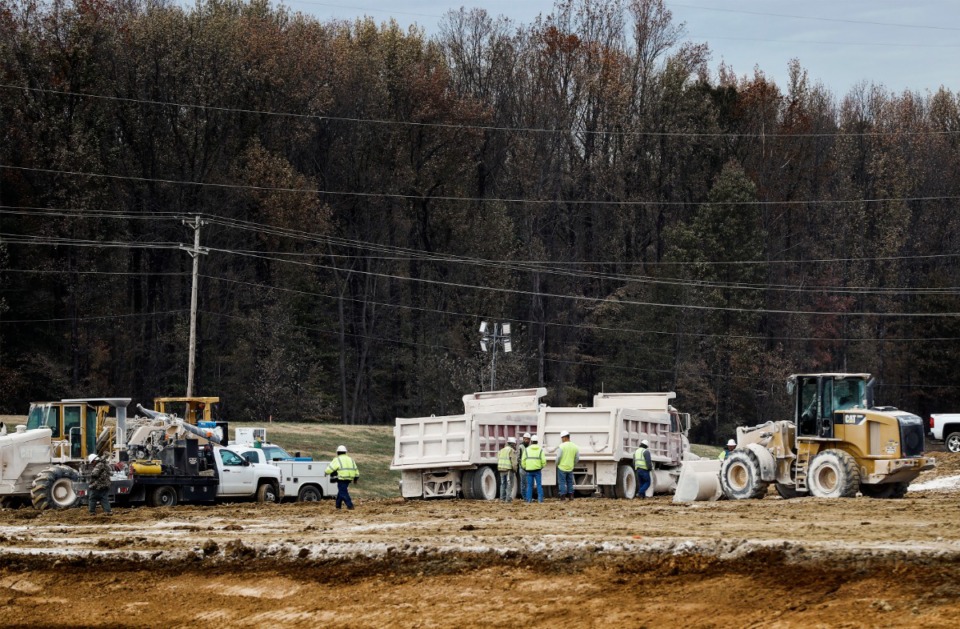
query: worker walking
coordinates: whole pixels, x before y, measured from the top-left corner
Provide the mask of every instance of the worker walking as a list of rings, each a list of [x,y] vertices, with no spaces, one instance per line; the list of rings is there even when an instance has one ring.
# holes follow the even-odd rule
[[[570,440],[570,434],[567,430],[560,433],[561,443],[557,451],[557,457],[556,461],[557,469],[559,500],[572,500],[574,496],[574,481],[573,470],[579,461],[579,449],[577,445]]]
[[[537,488],[538,503],[543,503],[542,470],[546,463],[546,458],[545,453],[539,443],[539,439],[537,435],[532,435],[530,445],[525,448],[521,465],[526,472],[527,476],[527,481],[525,491],[525,503],[531,503],[534,484]]]
[[[531,434],[527,432],[522,435],[522,442],[518,448],[517,467],[519,479],[519,495],[522,499],[526,496],[527,476],[527,471],[522,467],[522,462],[526,448],[531,444]]]
[[[650,470],[652,469],[652,458],[649,449],[649,443],[645,438],[640,444],[634,455],[637,484],[636,497],[640,499],[645,499],[648,490],[651,484]]]
[[[357,483],[359,479],[359,472],[352,458],[347,455],[347,449],[345,445],[340,445],[337,449],[337,457],[329,463],[324,473],[337,481],[338,491],[335,504],[335,508],[339,510],[344,503],[349,511],[354,509],[353,505],[348,489],[351,482]]]
[[[736,441],[732,439],[729,439],[726,445],[726,449],[722,450],[717,457],[718,460],[723,461],[727,458],[727,456],[731,453],[736,449],[737,445]]]
[[[89,514],[95,516],[97,504],[101,504],[105,515],[113,515],[109,501],[109,492],[111,485],[111,477],[112,473],[108,462],[95,453],[88,456],[88,485],[90,494],[88,500]]]
[[[512,502],[514,470],[516,466],[516,450],[515,452],[516,441],[516,437],[509,437],[507,441],[507,445],[499,451],[498,458],[498,469],[500,476],[500,499],[504,502]]]

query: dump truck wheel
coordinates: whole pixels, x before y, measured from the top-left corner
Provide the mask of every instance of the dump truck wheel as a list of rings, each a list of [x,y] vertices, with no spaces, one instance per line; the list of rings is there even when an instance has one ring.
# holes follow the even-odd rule
[[[461,478],[461,491],[464,499],[471,500],[475,499],[474,490],[474,477],[475,473],[473,469],[462,473]]]
[[[720,471],[720,480],[724,495],[730,499],[762,499],[766,494],[770,483],[761,479],[761,472],[759,462],[755,454],[748,450],[736,450],[725,458]]]
[[[618,466],[617,475],[617,482],[614,488],[616,498],[623,499],[632,499],[636,496],[637,490],[637,481],[635,471],[628,465],[622,464]]]
[[[258,487],[256,498],[257,502],[262,504],[265,503],[279,503],[279,495],[272,484],[268,482],[265,482]]]
[[[176,506],[178,499],[176,490],[170,486],[161,486],[155,488],[152,492],[150,498],[150,506],[157,507],[171,507]]]
[[[323,495],[321,489],[311,485],[303,487],[299,490],[297,500],[301,502],[321,501]]]
[[[793,485],[788,485],[781,483],[776,483],[776,490],[779,496],[783,499],[791,499],[796,498],[802,495]]]
[[[79,474],[72,468],[62,465],[57,465],[44,470],[34,478],[31,490],[31,501],[34,507],[39,510],[50,509],[63,509],[76,506],[78,499],[74,485],[79,479]]]
[[[473,477],[473,494],[475,499],[480,500],[495,500],[498,496],[498,488],[499,480],[498,475],[491,466],[483,466],[474,472]]]
[[[615,485],[604,485],[600,487],[603,497],[613,499],[617,497],[616,496]]]
[[[945,446],[948,451],[952,453],[956,453],[960,452],[960,432],[955,432],[948,434],[945,440]]]
[[[860,471],[853,457],[847,453],[840,450],[825,450],[814,457],[810,465],[808,477],[808,483],[811,495],[823,498],[854,497],[860,489]]]

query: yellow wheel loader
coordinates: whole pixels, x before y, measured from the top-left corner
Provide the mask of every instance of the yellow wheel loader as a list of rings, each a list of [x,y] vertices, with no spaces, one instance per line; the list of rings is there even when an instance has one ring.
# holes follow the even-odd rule
[[[904,496],[910,483],[923,471],[934,468],[934,459],[923,456],[924,424],[918,416],[895,408],[873,405],[873,381],[868,373],[793,374],[787,381],[787,391],[793,398],[793,420],[769,422],[756,426],[737,428],[737,448],[721,462],[698,462],[682,472],[675,501],[709,500],[723,496],[729,499],[763,498],[773,483],[782,498],[810,495],[824,498],[853,497],[859,494],[880,498],[895,498]]]

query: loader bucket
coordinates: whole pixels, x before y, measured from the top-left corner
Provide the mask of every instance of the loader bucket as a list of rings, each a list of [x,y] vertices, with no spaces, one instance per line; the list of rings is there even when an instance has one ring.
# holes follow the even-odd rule
[[[719,474],[722,462],[715,459],[703,459],[695,461],[683,461],[673,502],[712,501],[718,500],[722,495],[722,489],[720,483]]]

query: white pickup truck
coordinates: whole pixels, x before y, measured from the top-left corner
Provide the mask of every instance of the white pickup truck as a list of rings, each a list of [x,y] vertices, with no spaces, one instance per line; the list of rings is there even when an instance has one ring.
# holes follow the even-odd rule
[[[941,414],[931,414],[929,420],[929,429],[928,433],[932,439],[944,442],[946,449],[950,452],[955,453],[960,452],[960,413],[945,413]]]
[[[334,497],[337,493],[336,482],[323,474],[330,461],[314,461],[292,456],[279,446],[263,442],[260,447],[244,445],[231,445],[231,449],[248,461],[256,464],[265,463],[278,467],[281,473],[286,497],[300,502],[320,500],[325,497]]]

